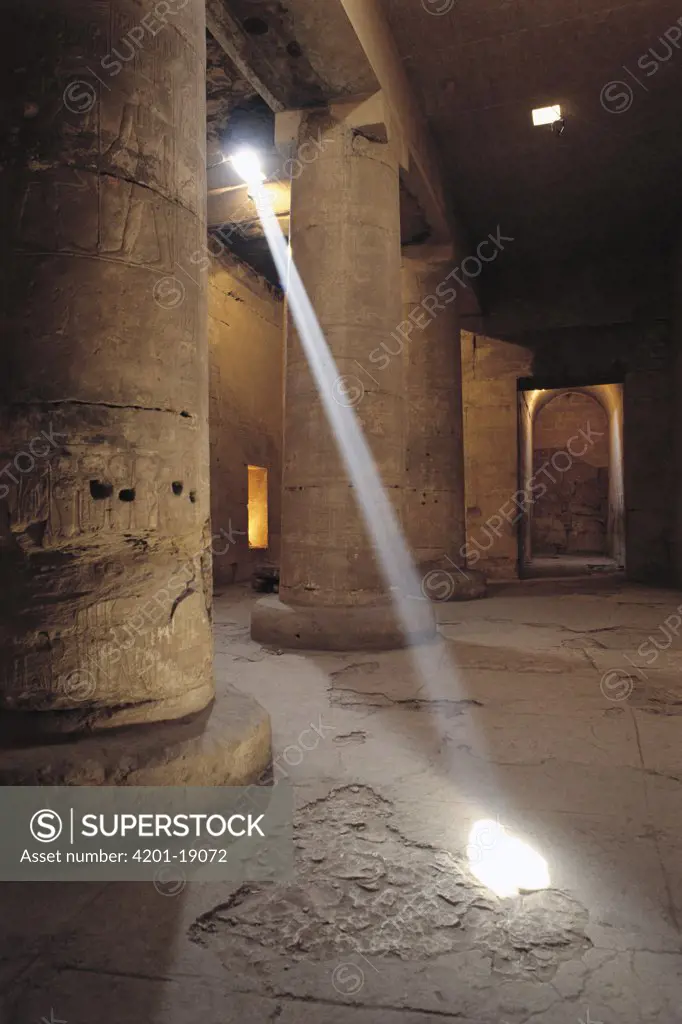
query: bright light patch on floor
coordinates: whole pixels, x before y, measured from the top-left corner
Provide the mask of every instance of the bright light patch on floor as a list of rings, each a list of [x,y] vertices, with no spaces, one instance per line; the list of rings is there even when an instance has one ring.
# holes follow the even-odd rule
[[[480,882],[501,898],[515,896],[521,891],[533,891],[548,888],[550,884],[548,864],[544,858],[521,840],[511,835],[503,825],[493,820],[481,820],[474,825],[470,833],[467,853],[471,871]]]
[[[256,549],[266,549],[268,545],[268,477],[266,468],[248,465],[248,538],[249,548]]]
[[[557,104],[548,107],[536,108],[532,110],[532,118],[534,126],[548,125],[561,120],[561,106]]]

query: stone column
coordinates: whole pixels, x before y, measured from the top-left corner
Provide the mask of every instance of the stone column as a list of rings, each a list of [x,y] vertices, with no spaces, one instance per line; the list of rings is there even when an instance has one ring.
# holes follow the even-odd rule
[[[402,278],[403,315],[398,333],[404,345],[406,412],[406,466],[403,517],[405,532],[421,576],[424,593],[435,600],[456,600],[485,596],[485,580],[481,573],[466,567],[466,548],[461,351],[459,319],[451,280],[446,279],[454,263],[430,261],[424,253],[412,256],[407,248],[403,251]]]
[[[402,358],[391,358],[381,367],[373,360],[400,320],[400,227],[398,161],[392,144],[366,139],[324,111],[302,116],[298,142],[314,140],[318,155],[292,184],[291,253],[336,364],[333,399],[351,416],[357,416],[385,488],[395,507],[399,509],[404,469],[404,406]],[[415,601],[415,629],[408,639],[400,627],[358,505],[357,496],[339,452],[319,391],[290,316],[287,341],[280,599],[264,598],[257,605],[252,620],[252,636],[258,641],[282,646],[325,649],[391,648],[432,633],[433,625],[427,602]]]
[[[0,575],[0,717],[5,741],[30,742],[41,734],[92,731],[179,718],[203,710],[213,699],[207,409],[208,400],[205,278],[196,255],[205,253],[205,21],[203,0],[159,4],[152,0],[5,0],[0,60],[5,80],[1,103],[2,313],[5,330],[0,349]]]

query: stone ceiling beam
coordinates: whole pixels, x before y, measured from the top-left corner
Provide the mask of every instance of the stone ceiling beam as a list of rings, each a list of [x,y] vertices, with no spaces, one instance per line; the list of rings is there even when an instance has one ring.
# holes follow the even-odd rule
[[[457,258],[465,256],[468,250],[464,235],[449,207],[435,146],[425,125],[425,119],[415,99],[390,30],[377,0],[340,0],[353,27],[382,90],[385,102],[400,127],[411,157],[407,181],[422,204],[433,231],[432,241],[436,244],[452,241]]]
[[[401,140],[401,183],[423,212],[433,245],[451,244],[455,262],[469,254],[468,241],[450,205],[435,146],[404,70],[392,33],[377,0],[324,0],[323,16],[319,0],[288,0],[286,11],[273,0],[263,0],[257,9],[268,30],[256,41],[241,28],[246,16],[252,16],[254,5],[247,0],[207,0],[208,28],[236,66],[281,119],[290,111],[326,104],[348,105],[348,115],[371,121],[369,106],[380,104],[386,109],[383,120]],[[480,312],[472,287],[468,307],[460,312],[465,315]],[[293,62],[285,57],[295,47],[299,55]]]
[[[275,72],[272,68],[265,68],[263,73],[259,66],[263,61],[252,42],[226,8],[221,0],[206,0],[206,20],[208,30],[244,78],[274,111],[282,110],[287,104],[287,86],[277,74],[267,74],[268,70]]]

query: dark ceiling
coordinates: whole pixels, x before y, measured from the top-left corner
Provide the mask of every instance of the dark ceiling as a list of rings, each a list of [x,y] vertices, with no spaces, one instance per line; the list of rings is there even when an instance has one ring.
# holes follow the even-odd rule
[[[679,0],[643,0],[619,3],[607,0],[381,0],[404,64],[440,152],[453,203],[474,245],[499,224],[505,234],[515,237],[514,258],[517,263],[562,265],[597,253],[637,260],[665,245],[680,214],[682,151],[682,19]],[[531,124],[531,108],[560,103],[568,114],[562,136]],[[648,54],[650,47],[667,62]]]
[[[650,281],[663,281],[670,243],[679,230],[682,207],[682,7],[677,0],[485,0],[380,0],[416,97],[440,154],[446,186],[473,248],[497,227],[514,241],[478,282],[484,309],[496,313],[509,301],[557,309],[572,286],[582,301],[593,291],[595,312],[607,292],[613,316],[637,314],[637,310],[652,305]],[[251,60],[287,106],[292,95],[312,103],[320,90],[328,95],[374,85],[340,6],[331,0],[222,0],[249,38]],[[211,39],[209,46],[209,162],[220,160],[231,111],[255,95]],[[566,116],[563,134],[531,125],[532,108],[560,103]],[[403,243],[422,238],[424,222],[408,193],[403,193]],[[263,239],[251,238],[241,256],[271,275]],[[256,11],[262,26],[253,36],[248,17]],[[312,80],[314,95],[298,97],[297,89]],[[628,313],[620,300],[610,300],[619,294],[633,296]],[[333,10],[339,19],[330,34],[325,19]]]

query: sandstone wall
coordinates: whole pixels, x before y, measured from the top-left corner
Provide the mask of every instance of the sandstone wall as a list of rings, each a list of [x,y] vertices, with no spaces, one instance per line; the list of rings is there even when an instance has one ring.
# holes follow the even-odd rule
[[[539,477],[547,487],[545,493],[538,497],[531,509],[531,550],[533,555],[564,554],[608,553],[609,449],[609,425],[606,413],[596,400],[588,395],[569,392],[558,395],[541,408],[536,417],[533,430],[533,472],[538,475],[557,453],[567,452],[567,444],[583,429],[592,441],[583,456],[578,458],[568,454],[560,463],[561,469]]]
[[[671,580],[673,519],[673,403],[671,333],[667,319],[532,331],[507,324],[505,336],[491,337],[491,321],[465,322],[462,337],[467,537],[470,564],[486,572],[490,579],[516,577],[518,562],[518,530],[513,522],[489,525],[518,490],[518,420],[516,392],[518,378],[531,377],[541,387],[560,387],[575,383],[623,382],[626,566],[629,579],[662,584]]]
[[[532,354],[521,346],[506,343],[463,330],[462,338],[466,523],[468,563],[472,567],[482,570],[491,579],[513,578],[517,575],[518,553],[517,526],[499,514],[519,488],[517,380],[531,372]],[[491,517],[503,518],[501,524]]]
[[[283,302],[280,294],[248,267],[227,255],[212,262],[209,272],[209,310],[211,498],[214,580],[218,584],[248,579],[255,564],[279,559],[283,396]],[[248,465],[266,468],[268,472],[268,549],[250,549],[248,541]]]

